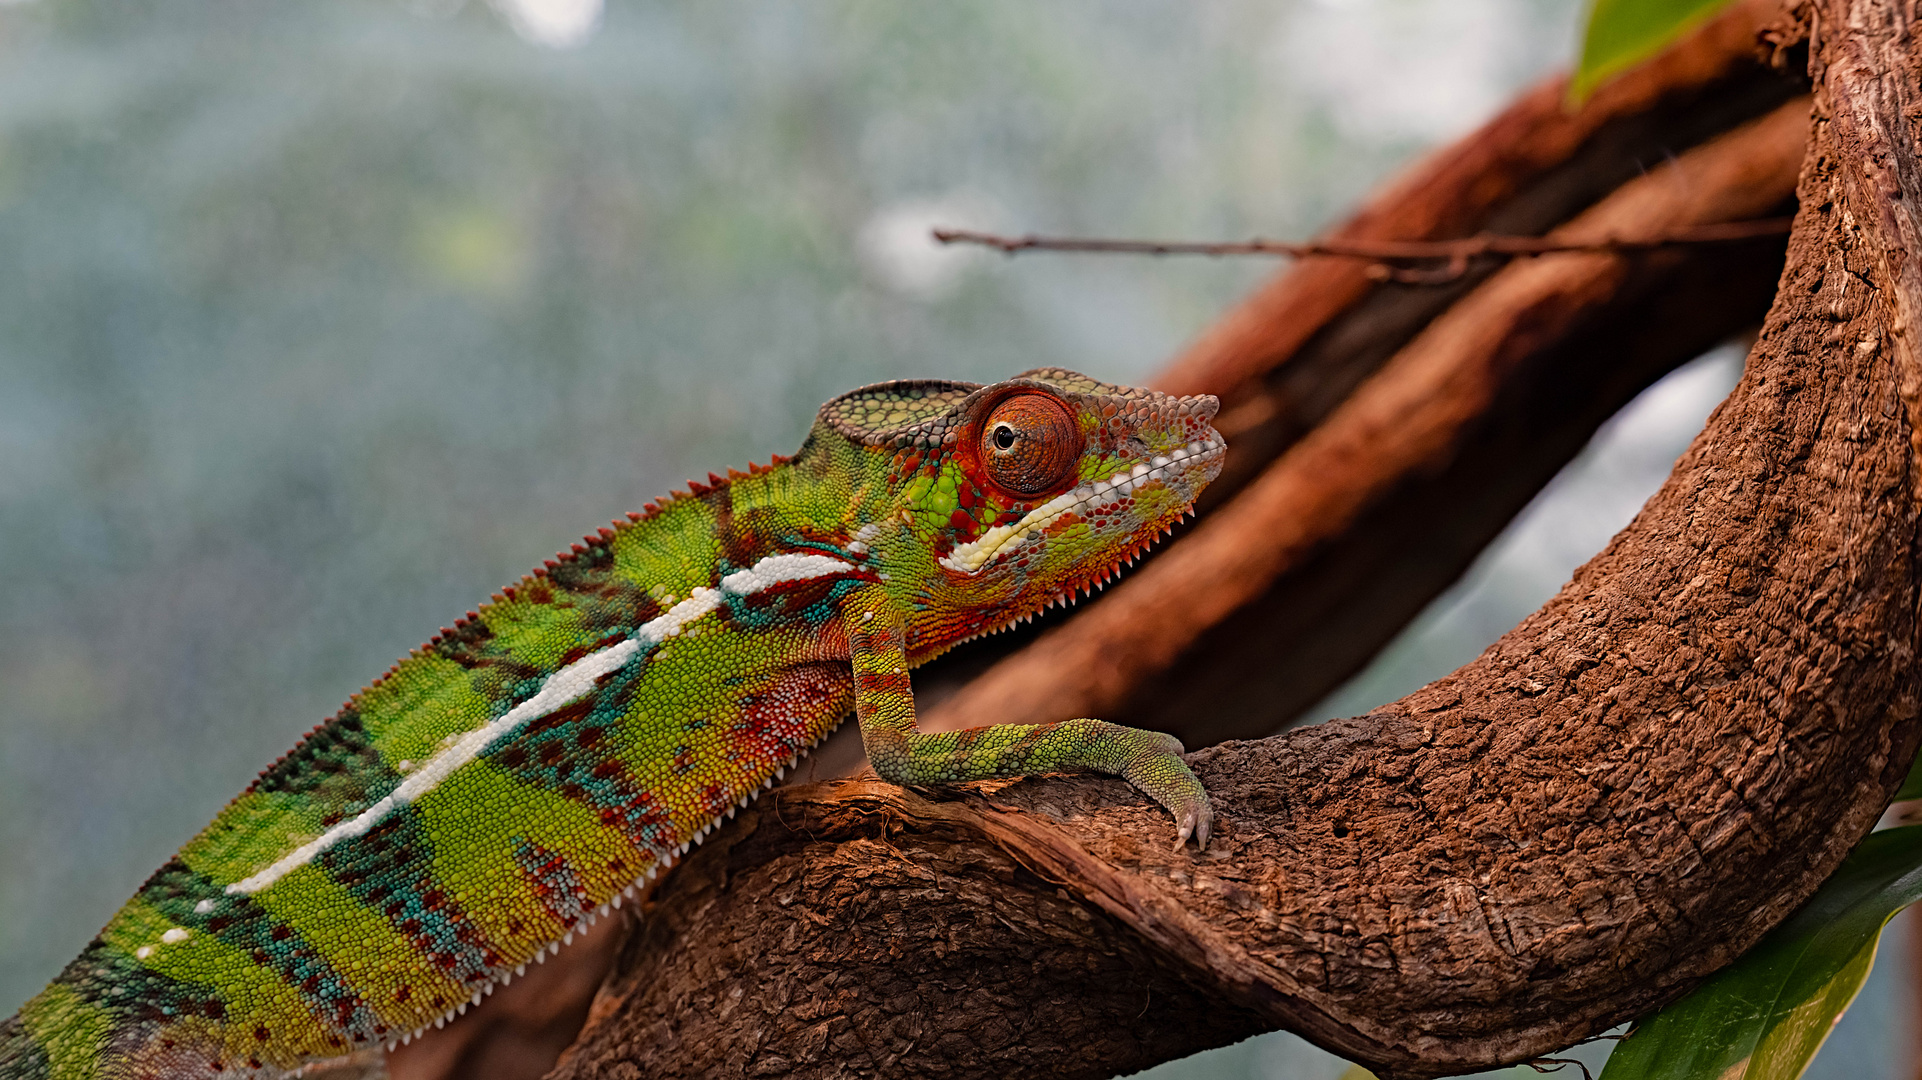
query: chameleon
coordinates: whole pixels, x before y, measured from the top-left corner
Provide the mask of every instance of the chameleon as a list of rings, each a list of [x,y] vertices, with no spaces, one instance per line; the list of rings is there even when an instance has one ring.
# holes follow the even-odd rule
[[[690,485],[586,537],[404,657],[268,768],[153,875],[49,986],[0,1025],[0,1079],[267,1078],[363,1048],[394,1045],[457,1014],[641,890],[854,714],[873,770],[885,781],[922,787],[1076,769],[1120,776],[1174,815],[1177,847],[1210,837],[1211,804],[1173,736],[1087,719],[918,733],[909,670],[966,640],[1003,629],[1098,588],[1188,514],[1225,457],[1213,396],[1176,397],[1045,367],[991,385],[935,380],[879,382],[828,401],[796,455]]]

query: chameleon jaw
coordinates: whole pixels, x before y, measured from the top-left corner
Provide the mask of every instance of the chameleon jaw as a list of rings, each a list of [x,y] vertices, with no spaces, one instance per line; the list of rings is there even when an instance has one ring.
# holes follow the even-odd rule
[[[1065,514],[1110,500],[1128,497],[1139,487],[1151,481],[1166,482],[1174,476],[1216,466],[1225,451],[1225,441],[1218,436],[1192,442],[1165,455],[1157,455],[1103,481],[1082,484],[1029,511],[1015,525],[996,525],[974,540],[959,544],[937,560],[942,566],[965,575],[975,575],[1001,555],[1031,535],[1044,530]]]

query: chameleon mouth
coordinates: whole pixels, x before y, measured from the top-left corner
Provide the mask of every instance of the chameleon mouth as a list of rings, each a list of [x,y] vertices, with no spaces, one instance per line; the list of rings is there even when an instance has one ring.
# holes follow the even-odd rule
[[[1151,483],[1165,483],[1192,473],[1206,471],[1212,480],[1227,446],[1218,434],[1207,439],[1192,442],[1165,455],[1157,455],[1105,480],[1081,485],[1029,511],[1015,525],[996,525],[974,540],[959,545],[937,562],[959,573],[973,575],[1030,536],[1043,531],[1065,515],[1085,509],[1092,509],[1133,496],[1135,491]]]

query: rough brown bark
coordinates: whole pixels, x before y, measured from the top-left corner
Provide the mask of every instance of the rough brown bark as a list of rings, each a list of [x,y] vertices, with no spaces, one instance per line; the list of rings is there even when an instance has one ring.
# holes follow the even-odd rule
[[[783,790],[719,835],[666,884],[558,1076],[855,1075],[1107,1076],[1281,1025],[1392,1077],[1431,1076],[1529,1058],[1647,1011],[1733,958],[1810,893],[1875,820],[1922,736],[1918,678],[1917,359],[1913,338],[1922,295],[1914,206],[1922,187],[1910,117],[1922,67],[1906,9],[1892,0],[1827,0],[1815,18],[1815,116],[1786,271],[1742,382],[1636,520],[1547,605],[1461,671],[1368,716],[1192,755],[1220,810],[1220,836],[1205,854],[1167,851],[1168,823],[1119,782],[1055,777],[939,797],[863,782]],[[1382,432],[1418,458],[1423,434]]]

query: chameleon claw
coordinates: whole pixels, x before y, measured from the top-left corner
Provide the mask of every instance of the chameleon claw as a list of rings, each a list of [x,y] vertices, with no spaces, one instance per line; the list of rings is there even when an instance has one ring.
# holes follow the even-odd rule
[[[1188,838],[1194,836],[1195,846],[1207,852],[1207,838],[1215,829],[1215,808],[1207,799],[1207,793],[1195,801],[1189,801],[1174,813],[1174,848],[1177,852],[1188,845]]]
[[[1206,850],[1212,830],[1212,806],[1205,801],[1196,806],[1191,806],[1179,817],[1177,841],[1173,849],[1180,852],[1192,835],[1199,850]]]

